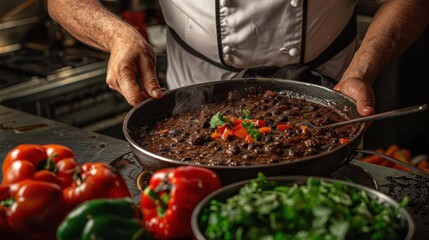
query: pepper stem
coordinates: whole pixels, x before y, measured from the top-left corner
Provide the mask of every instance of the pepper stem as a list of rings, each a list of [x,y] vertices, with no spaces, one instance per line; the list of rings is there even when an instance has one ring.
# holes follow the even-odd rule
[[[40,162],[39,163],[37,167],[38,170],[46,170],[50,171],[54,173],[56,173],[58,169],[57,168],[56,164],[53,160],[57,155],[58,154],[54,152],[54,153],[49,156],[48,157],[47,159]]]
[[[15,200],[11,198],[10,198],[0,201],[0,206],[9,207],[15,202]]]
[[[79,166],[78,166],[73,170],[74,172],[73,177],[72,177],[74,182],[78,183],[76,184],[79,185],[82,183],[82,176],[81,171]]]
[[[155,188],[157,189],[153,190],[149,187],[148,187],[144,190],[144,194],[148,196],[156,203],[158,216],[164,217],[166,211],[168,207],[168,203],[170,199],[170,195],[169,192],[171,188],[171,185],[167,183],[163,183],[159,185]],[[165,194],[160,194],[160,193],[164,193]]]

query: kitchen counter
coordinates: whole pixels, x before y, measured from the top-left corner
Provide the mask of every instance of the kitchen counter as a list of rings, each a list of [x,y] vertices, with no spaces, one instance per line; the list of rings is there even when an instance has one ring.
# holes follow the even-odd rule
[[[122,140],[95,133],[77,128],[57,122],[11,109],[4,106],[0,105],[0,159],[2,161],[8,152],[17,145],[25,143],[44,144],[53,143],[65,145],[72,149],[75,153],[79,163],[100,161],[108,163],[115,167],[122,175],[126,182],[134,201],[138,202],[141,192],[137,185],[137,180],[141,181],[141,177],[144,170],[135,159],[127,142]],[[426,239],[429,234],[429,177],[400,171],[393,169],[365,163],[354,159],[349,166],[344,166],[330,176],[334,178],[353,178],[356,173],[360,171],[373,178],[376,184],[371,186],[399,201],[406,195],[411,199],[408,208],[416,224],[416,239]]]

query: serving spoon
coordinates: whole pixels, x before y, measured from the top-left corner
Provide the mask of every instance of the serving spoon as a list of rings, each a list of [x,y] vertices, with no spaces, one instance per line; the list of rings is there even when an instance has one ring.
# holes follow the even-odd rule
[[[300,123],[307,126],[311,129],[317,129],[333,127],[341,126],[351,124],[351,123],[362,122],[379,120],[394,117],[419,112],[426,110],[428,106],[427,104],[422,104],[424,105],[417,105],[409,107],[394,110],[375,114],[373,115],[362,117],[357,118],[341,122],[325,125],[317,126],[307,122]]]

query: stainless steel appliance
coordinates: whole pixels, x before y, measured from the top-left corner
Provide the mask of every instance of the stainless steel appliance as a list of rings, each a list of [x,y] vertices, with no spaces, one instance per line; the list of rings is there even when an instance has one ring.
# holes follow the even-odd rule
[[[106,128],[123,123],[120,114],[124,114],[132,108],[120,94],[110,89],[105,82],[108,55],[82,46],[64,47],[60,49],[47,45],[31,43],[21,43],[8,51],[0,52],[0,104],[19,110],[75,126],[89,129],[95,131],[101,131]]]

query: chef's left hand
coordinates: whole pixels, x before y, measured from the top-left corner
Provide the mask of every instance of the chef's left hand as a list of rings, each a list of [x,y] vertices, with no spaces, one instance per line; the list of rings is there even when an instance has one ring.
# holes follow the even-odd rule
[[[375,95],[372,86],[369,82],[364,79],[356,77],[345,77],[333,88],[336,90],[350,97],[356,101],[358,111],[361,115],[366,116],[374,114],[375,110]]]

